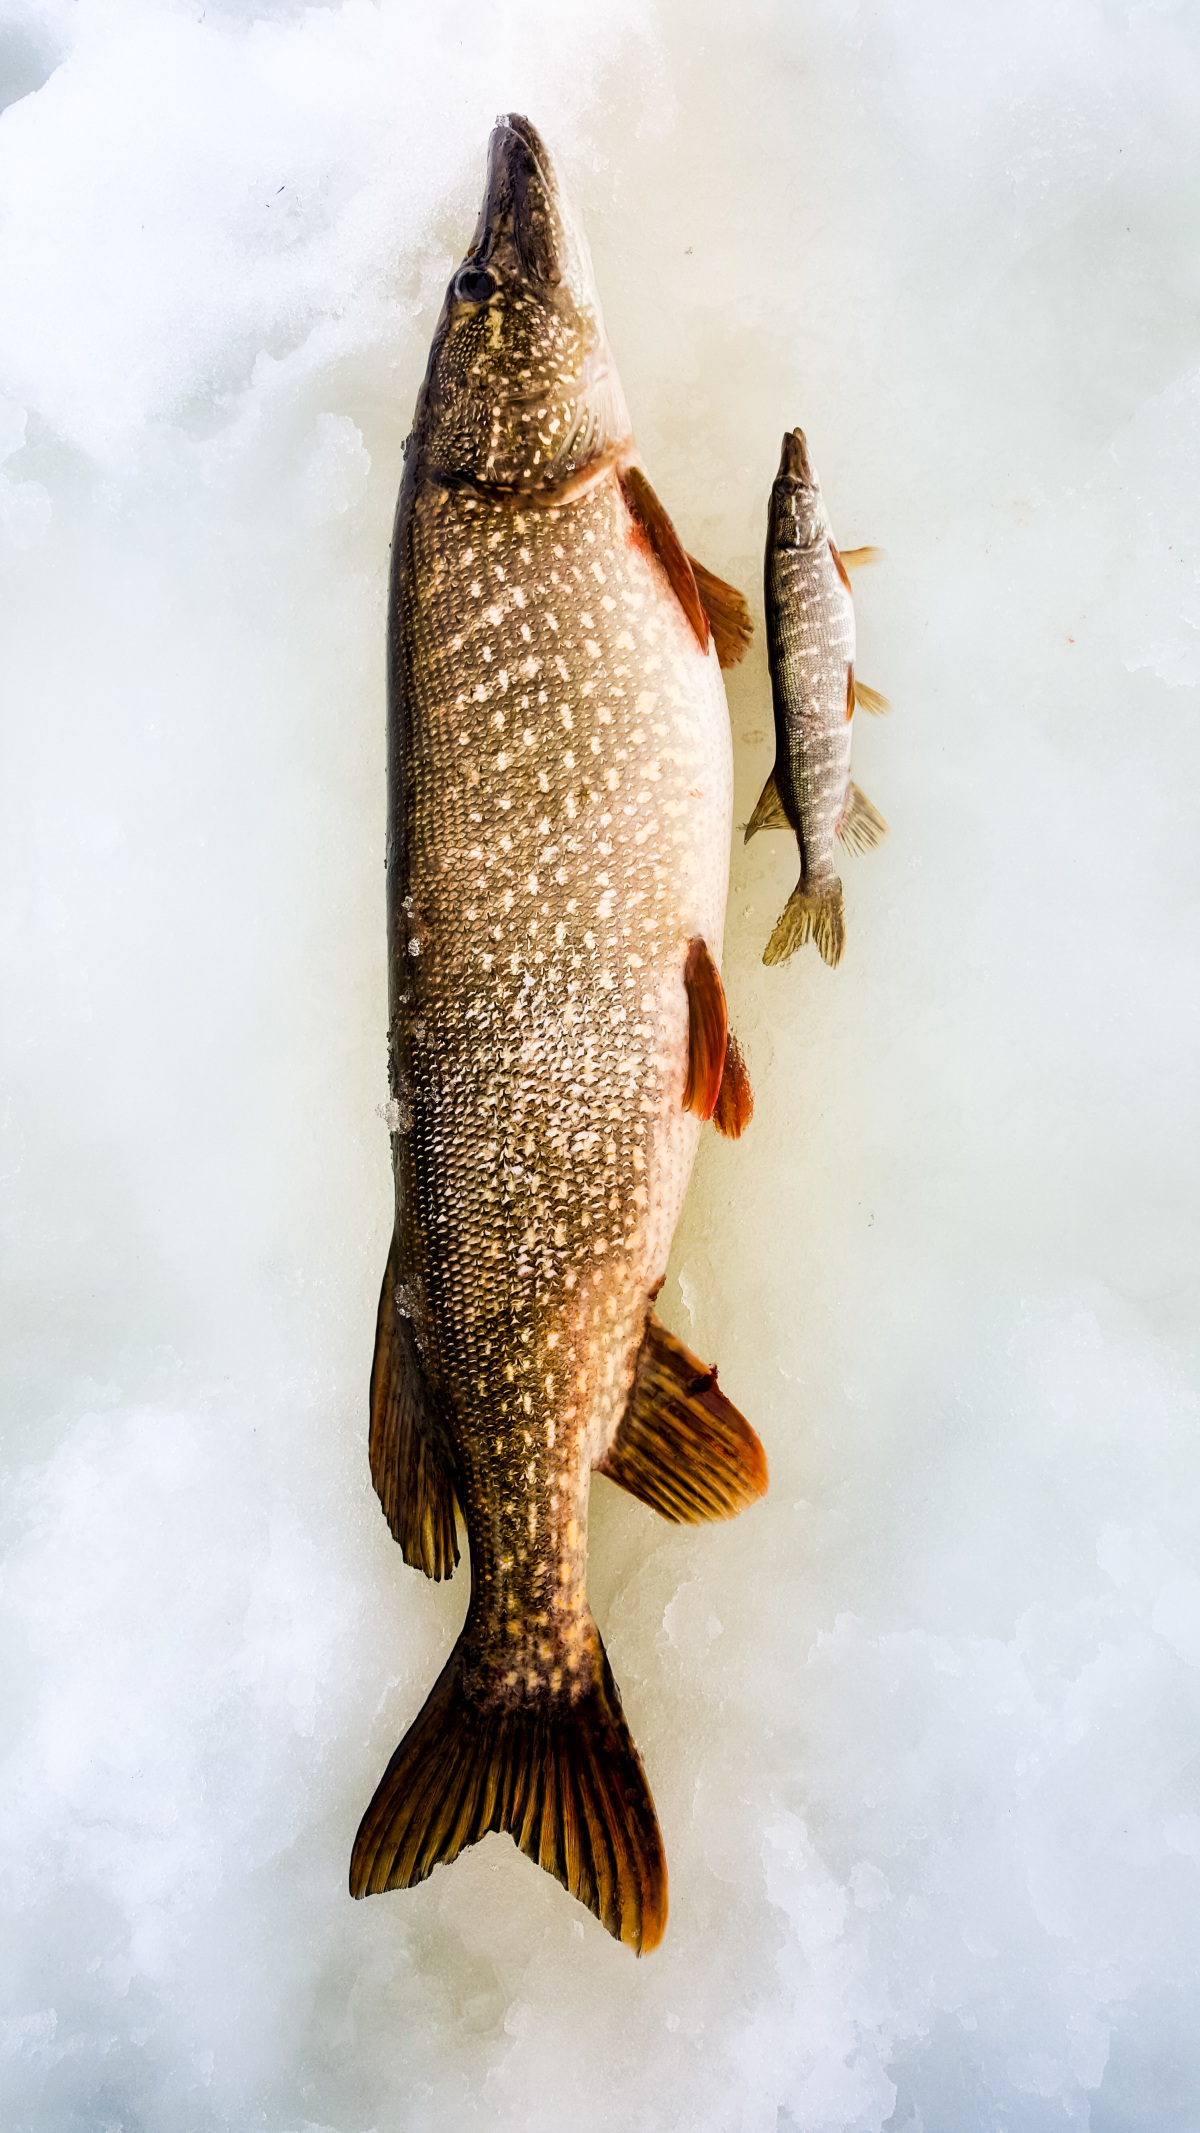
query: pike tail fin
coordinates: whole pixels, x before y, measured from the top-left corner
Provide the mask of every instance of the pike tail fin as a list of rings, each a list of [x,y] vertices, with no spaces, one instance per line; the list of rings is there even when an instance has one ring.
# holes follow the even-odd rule
[[[415,1885],[490,1831],[506,1831],[523,1852],[559,1880],[617,1938],[639,1954],[653,1950],[662,1937],[667,1917],[667,1873],[661,1836],[651,1795],[597,1631],[591,1688],[574,1699],[546,1692],[538,1702],[507,1700],[496,1688],[483,1700],[468,1692],[465,1640],[461,1637],[427,1701],[392,1758],[358,1830],[350,1868],[350,1893],[356,1897]]]
[[[815,889],[806,889],[802,881],[793,892],[764,950],[763,963],[772,965],[785,961],[810,938],[814,941],[824,961],[833,968],[840,962],[845,947],[845,926],[841,881],[837,877]]]

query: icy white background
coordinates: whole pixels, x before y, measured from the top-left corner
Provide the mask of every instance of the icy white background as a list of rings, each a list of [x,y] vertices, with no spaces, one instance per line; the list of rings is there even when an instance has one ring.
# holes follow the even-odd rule
[[[0,784],[7,1563],[4,1579],[0,2118],[10,2133],[772,2133],[1192,2133],[1200,2118],[1200,1462],[1196,1389],[1200,584],[1200,23],[1195,6],[1094,0],[738,0],[236,6],[216,0],[4,0],[0,49],[0,489],[4,767]],[[858,582],[860,670],[897,708],[858,729],[856,774],[893,826],[883,851],[847,864],[847,961],[759,964],[797,863],[781,837],[735,849],[725,977],[759,1096],[747,1141],[704,1146],[663,1303],[764,1435],[772,1496],[733,1528],[673,1532],[601,1481],[593,1490],[592,1593],[659,1804],[672,1872],[672,1919],[662,1951],[639,1965],[499,1837],[413,1893],[352,1905],[344,1881],[356,1819],[458,1626],[465,1583],[434,1589],[402,1566],[368,1487],[364,1395],[389,1216],[382,857],[384,580],[399,457],[443,285],[471,230],[493,114],[528,110],[560,153],[589,228],[609,325],[648,468],[692,549],[759,597],[765,499],[785,425],[807,427],[842,544],[882,543],[889,560]],[[742,821],[770,764],[762,638],[730,686]]]

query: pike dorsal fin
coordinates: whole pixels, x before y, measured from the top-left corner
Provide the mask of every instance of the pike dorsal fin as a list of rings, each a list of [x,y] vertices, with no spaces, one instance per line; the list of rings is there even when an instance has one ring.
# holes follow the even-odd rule
[[[684,973],[689,1009],[689,1049],[682,1108],[708,1121],[716,1106],[724,1073],[728,1027],[725,997],[720,976],[705,941],[699,935],[690,942]]]
[[[736,588],[709,571],[690,554],[688,560],[692,570],[700,599],[710,624],[721,668],[728,669],[741,662],[752,638],[753,625],[746,599]]]
[[[459,1560],[455,1515],[455,1492],[448,1451],[437,1424],[435,1408],[416,1350],[411,1321],[402,1311],[398,1277],[399,1241],[394,1234],[380,1296],[370,1390],[370,1472],[387,1521],[407,1563],[437,1581],[451,1576]]]
[[[684,550],[669,516],[641,470],[634,465],[621,470],[619,479],[622,493],[631,517],[635,539],[661,566],[681,606],[702,652],[708,650],[710,639],[709,622],[690,559]]]
[[[768,777],[745,830],[744,841],[748,842],[755,833],[761,830],[790,827],[778,789],[775,768]]]
[[[767,1458],[756,1433],[718,1387],[716,1369],[708,1369],[649,1312],[628,1406],[611,1446],[597,1469],[669,1521],[696,1523],[731,1519],[768,1490]]]
[[[732,1031],[728,1031],[723,1076],[711,1123],[723,1136],[738,1140],[752,1119],[754,1106],[751,1086],[740,1046]]]

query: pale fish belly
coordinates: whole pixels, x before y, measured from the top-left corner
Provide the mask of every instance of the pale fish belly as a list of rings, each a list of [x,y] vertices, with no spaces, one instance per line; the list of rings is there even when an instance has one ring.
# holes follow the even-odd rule
[[[805,883],[818,883],[837,874],[836,833],[849,793],[852,725],[847,716],[847,671],[855,656],[854,604],[839,578],[826,541],[812,554],[787,555],[787,576],[781,573],[780,598],[786,605],[780,680],[788,714],[788,759],[795,806],[799,819]]]
[[[538,1658],[524,1631],[548,1615],[567,1639],[581,1608],[588,1475],[614,1434],[626,1402],[650,1290],[663,1272],[701,1128],[681,1107],[687,1052],[686,945],[699,934],[720,959],[731,820],[731,753],[727,708],[715,651],[704,656],[657,567],[629,538],[627,514],[614,478],[568,508],[541,512],[435,490],[417,497],[410,532],[407,625],[413,661],[405,755],[408,869],[403,915],[411,981],[396,1032],[406,1171],[418,1203],[406,1254],[427,1363],[453,1404],[474,1566],[533,1672]]]

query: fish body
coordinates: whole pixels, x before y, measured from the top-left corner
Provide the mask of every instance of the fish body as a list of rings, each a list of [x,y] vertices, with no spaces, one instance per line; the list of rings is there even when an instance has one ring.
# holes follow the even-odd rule
[[[394,532],[389,629],[389,1061],[397,1220],[380,1305],[372,1389],[372,1472],[405,1558],[439,1577],[457,1562],[456,1502],[468,1533],[472,1591],[463,1632],[439,1683],[394,1757],[358,1833],[350,1883],[356,1895],[413,1883],[489,1829],[506,1829],[632,1946],[653,1947],[666,1917],[666,1874],[654,1808],[586,1596],[588,1490],[598,1465],[653,1503],[675,1451],[658,1377],[677,1388],[703,1439],[693,1478],[717,1485],[717,1510],[655,1505],[671,1516],[726,1515],[766,1484],[758,1442],[711,1382],[689,1395],[699,1368],[651,1316],[704,1118],[717,1107],[729,1044],[717,971],[726,899],[732,787],[728,718],[717,650],[702,607],[692,620],[673,585],[653,493],[640,474],[584,246],[536,129],[515,116],[497,123],[477,237],[446,298],[410,440]]]
[[[810,936],[831,966],[840,960],[845,944],[844,906],[838,866],[838,839],[863,849],[886,833],[886,825],[850,780],[852,721],[857,694],[874,709],[887,709],[884,699],[856,689],[854,605],[847,571],[833,540],[828,514],[802,430],[784,436],[780,467],[772,488],[765,565],[765,600],[776,737],[776,763],[746,831],[747,840],[758,828],[789,826],[795,833],[801,857],[801,878],[767,945],[763,959],[769,965],[786,959]]]

